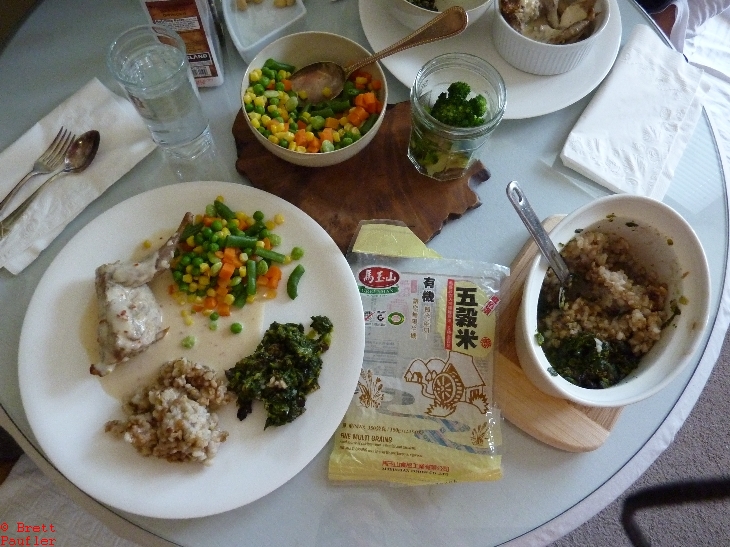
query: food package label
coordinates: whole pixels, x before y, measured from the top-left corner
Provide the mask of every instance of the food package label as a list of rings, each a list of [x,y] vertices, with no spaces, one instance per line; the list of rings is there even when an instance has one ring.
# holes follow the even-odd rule
[[[333,480],[376,480],[407,484],[425,484],[493,480],[501,478],[500,435],[499,413],[493,404],[493,357],[495,349],[500,284],[509,271],[503,266],[473,262],[425,258],[398,258],[352,252],[348,257],[363,303],[366,343],[363,365],[355,394],[335,438],[329,465],[329,477]]]

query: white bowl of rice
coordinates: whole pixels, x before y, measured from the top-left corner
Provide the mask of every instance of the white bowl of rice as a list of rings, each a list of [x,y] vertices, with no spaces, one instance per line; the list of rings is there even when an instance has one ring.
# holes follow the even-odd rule
[[[591,407],[620,407],[642,400],[658,392],[679,375],[694,359],[709,317],[710,279],[707,262],[701,243],[688,223],[672,208],[656,200],[632,195],[620,194],[601,198],[569,214],[550,232],[550,236],[571,270],[573,277],[570,287],[561,294],[558,281],[545,259],[539,254],[528,268],[515,331],[517,353],[521,367],[534,385],[547,394]]]

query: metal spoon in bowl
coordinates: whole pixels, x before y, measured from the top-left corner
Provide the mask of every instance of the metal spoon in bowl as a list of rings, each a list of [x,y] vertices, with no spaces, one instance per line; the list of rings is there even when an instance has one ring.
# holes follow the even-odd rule
[[[516,181],[511,181],[506,188],[507,196],[530,233],[544,257],[546,258],[558,278],[563,289],[569,287],[571,280],[571,274],[567,265],[555,246],[530,205],[524,193]]]
[[[0,238],[4,237],[9,231],[12,226],[27,208],[28,206],[44,187],[57,178],[68,173],[79,173],[85,170],[92,162],[98,150],[100,139],[99,131],[92,130],[82,134],[75,140],[71,144],[65,156],[63,166],[54,171],[36,190],[13,211],[5,218],[0,223]]]
[[[334,98],[340,94],[349,75],[355,71],[382,58],[416,46],[455,36],[462,32],[466,27],[468,21],[466,11],[460,6],[454,6],[447,9],[418,29],[398,42],[370,56],[343,67],[334,62],[317,62],[303,67],[292,74],[291,79],[292,89],[298,92],[305,92],[308,102],[315,103]],[[323,93],[324,89],[330,89],[326,97]]]

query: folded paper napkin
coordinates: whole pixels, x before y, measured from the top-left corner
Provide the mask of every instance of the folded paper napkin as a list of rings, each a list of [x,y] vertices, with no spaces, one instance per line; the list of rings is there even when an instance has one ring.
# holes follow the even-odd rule
[[[646,25],[637,25],[622,49],[612,70],[584,111],[569,135],[561,154],[563,164],[617,193],[631,193],[661,200],[667,191],[676,167],[693,132],[702,110],[702,97],[707,89],[701,70],[688,64],[681,54],[665,45],[655,32]]]
[[[89,83],[58,106],[0,154],[0,196],[6,196],[15,185],[31,168],[34,162],[46,149],[56,135],[61,126],[78,135],[92,129],[98,130],[101,136],[99,149],[93,162],[84,172],[61,176],[42,190],[0,243],[0,266],[16,275],[35,259],[82,210],[155,148],[147,128],[129,101],[111,92],[95,77]],[[13,199],[3,217],[35,190],[49,176],[38,175],[28,181]]]

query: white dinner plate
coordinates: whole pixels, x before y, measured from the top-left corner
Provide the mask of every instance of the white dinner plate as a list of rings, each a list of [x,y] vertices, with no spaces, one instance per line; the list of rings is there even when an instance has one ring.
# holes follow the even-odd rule
[[[364,327],[361,300],[348,263],[332,239],[314,220],[290,203],[263,191],[239,184],[219,182],[194,182],[169,185],[137,195],[104,212],[75,235],[56,257],[43,276],[31,300],[22,328],[19,351],[19,381],[23,405],[34,434],[51,463],[78,487],[101,502],[130,513],[159,518],[187,518],[207,516],[242,506],[271,492],[302,470],[328,442],[346,411],[356,387],[364,350]],[[89,374],[90,346],[96,351],[94,272],[99,264],[132,258],[146,240],[161,241],[173,233],[186,211],[199,213],[220,194],[232,208],[250,213],[261,210],[269,217],[282,212],[286,221],[275,230],[282,236],[282,250],[300,245],[306,253],[300,261],[305,268],[296,300],[291,300],[282,288],[275,299],[253,302],[238,312],[263,304],[263,328],[273,321],[302,323],[308,329],[313,315],[327,315],[334,324],[332,345],[324,355],[319,389],[308,396],[305,413],[290,424],[264,429],[265,410],[255,402],[253,413],[243,421],[237,420],[235,402],[218,411],[221,428],[230,432],[211,465],[176,463],[140,455],[132,446],[104,431],[106,421],[123,418],[119,399],[108,388],[115,375],[134,363],[124,363],[103,379]],[[210,347],[195,348],[214,359],[219,344],[234,344],[241,339],[224,328],[205,339]],[[179,338],[171,340],[169,360],[186,355]],[[142,358],[174,336],[172,332],[138,358]],[[165,323],[175,319],[165,315]]]
[[[381,62],[400,82],[410,88],[420,68],[427,62],[438,55],[449,52],[463,52],[479,56],[494,66],[503,77],[507,91],[507,103],[504,119],[519,119],[539,116],[565,108],[586,96],[604,79],[615,61],[621,41],[621,19],[617,0],[610,0],[611,15],[606,29],[587,56],[575,69],[567,73],[553,76],[541,76],[529,74],[516,69],[503,60],[492,44],[492,21],[496,11],[491,6],[482,17],[460,34],[449,39],[418,46],[384,58]],[[378,51],[402,39],[411,31],[390,15],[387,6],[388,0],[359,0],[359,13],[363,29],[373,51]]]

